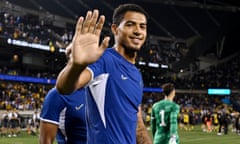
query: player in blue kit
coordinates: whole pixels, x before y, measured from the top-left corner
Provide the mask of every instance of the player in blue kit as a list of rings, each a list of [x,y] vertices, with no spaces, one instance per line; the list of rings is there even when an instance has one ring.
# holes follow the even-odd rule
[[[68,96],[60,95],[56,89],[57,88],[54,88],[50,90],[45,98],[40,116],[40,144],[53,144],[55,137],[58,144],[86,144],[86,131],[85,108],[85,89],[80,89]]]
[[[67,94],[71,93],[75,90],[86,86],[87,93],[86,102],[87,136],[88,144],[152,144],[152,140],[142,120],[141,108],[141,104],[143,92],[143,82],[141,74],[134,64],[137,56],[137,52],[140,50],[146,39],[147,35],[147,14],[140,6],[133,4],[122,4],[114,10],[113,19],[111,29],[114,36],[115,43],[113,47],[106,49],[109,41],[109,37],[104,38],[99,47],[100,34],[104,24],[105,18],[103,15],[99,16],[99,10],[88,11],[86,17],[80,17],[76,26],[75,34],[72,43],[71,57],[67,64],[58,76],[57,83],[57,88],[60,93]]]

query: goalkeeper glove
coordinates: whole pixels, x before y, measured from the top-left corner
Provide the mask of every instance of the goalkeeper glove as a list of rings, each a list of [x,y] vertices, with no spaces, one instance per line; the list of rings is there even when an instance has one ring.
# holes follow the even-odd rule
[[[171,136],[171,137],[168,144],[177,144],[176,140],[176,136],[174,135],[175,136]]]

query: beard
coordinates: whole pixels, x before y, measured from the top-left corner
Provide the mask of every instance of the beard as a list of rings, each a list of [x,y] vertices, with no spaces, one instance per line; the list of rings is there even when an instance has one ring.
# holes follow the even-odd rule
[[[130,46],[125,44],[124,42],[123,45],[122,45],[125,50],[126,53],[134,53],[140,51],[140,49],[133,47]]]

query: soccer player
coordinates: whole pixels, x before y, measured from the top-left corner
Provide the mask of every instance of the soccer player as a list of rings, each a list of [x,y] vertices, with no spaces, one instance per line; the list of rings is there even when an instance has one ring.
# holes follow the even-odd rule
[[[40,144],[53,144],[53,143],[56,138],[57,143],[60,144],[86,144],[86,131],[85,108],[85,91],[84,89],[80,89],[71,94],[72,95],[66,96],[60,95],[56,89],[57,88],[54,88],[50,90],[45,98],[40,116]]]
[[[154,104],[152,108],[151,121],[151,128],[154,140],[154,144],[178,144],[179,142],[178,129],[178,115],[180,110],[180,106],[173,101],[173,100],[175,96],[175,89],[173,84],[171,83],[165,83],[167,84],[162,85],[163,92],[165,95],[165,99],[159,101],[155,103]]]
[[[190,118],[189,113],[187,109],[186,108],[183,114],[183,118],[184,128],[186,131],[190,129],[189,123],[190,125],[190,119],[189,121]]]
[[[103,15],[99,16],[99,10],[88,11],[86,17],[80,17],[76,26],[75,34],[72,43],[71,57],[64,69],[59,73],[57,80],[57,88],[60,93],[67,94],[71,93],[75,90],[86,86],[87,95],[86,100],[87,138],[88,144],[136,144],[134,143],[149,144],[153,142],[143,122],[141,111],[141,104],[143,92],[143,82],[141,74],[134,64],[138,53],[145,41],[147,36],[147,15],[144,9],[137,5],[133,4],[122,4],[114,10],[113,19],[111,27],[115,43],[113,47],[107,48],[110,38],[105,36],[99,47],[100,34],[104,24],[105,18]]]

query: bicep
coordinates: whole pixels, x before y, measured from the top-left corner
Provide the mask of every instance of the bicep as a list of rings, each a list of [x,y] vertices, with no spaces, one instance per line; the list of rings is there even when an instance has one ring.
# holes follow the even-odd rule
[[[171,113],[171,119],[173,119],[175,121],[179,120],[178,119],[179,114],[180,110],[179,107],[175,107],[175,108]]]
[[[61,94],[68,95],[72,93],[74,91],[85,86],[91,79],[91,73],[90,71],[85,68],[87,67],[82,67],[72,66],[71,62],[69,62],[65,67],[59,74],[57,78],[56,85],[56,87],[59,93]]]
[[[178,110],[175,110],[171,112],[170,115],[170,119],[171,123],[177,123],[179,112]]]
[[[58,125],[57,124],[47,123],[49,122],[40,121],[40,144],[51,144],[53,143],[57,133],[58,127]]]
[[[91,80],[93,76],[92,72],[87,68],[84,70],[83,71],[80,75],[78,79],[78,81],[76,89],[82,88],[83,87],[87,85]]]

